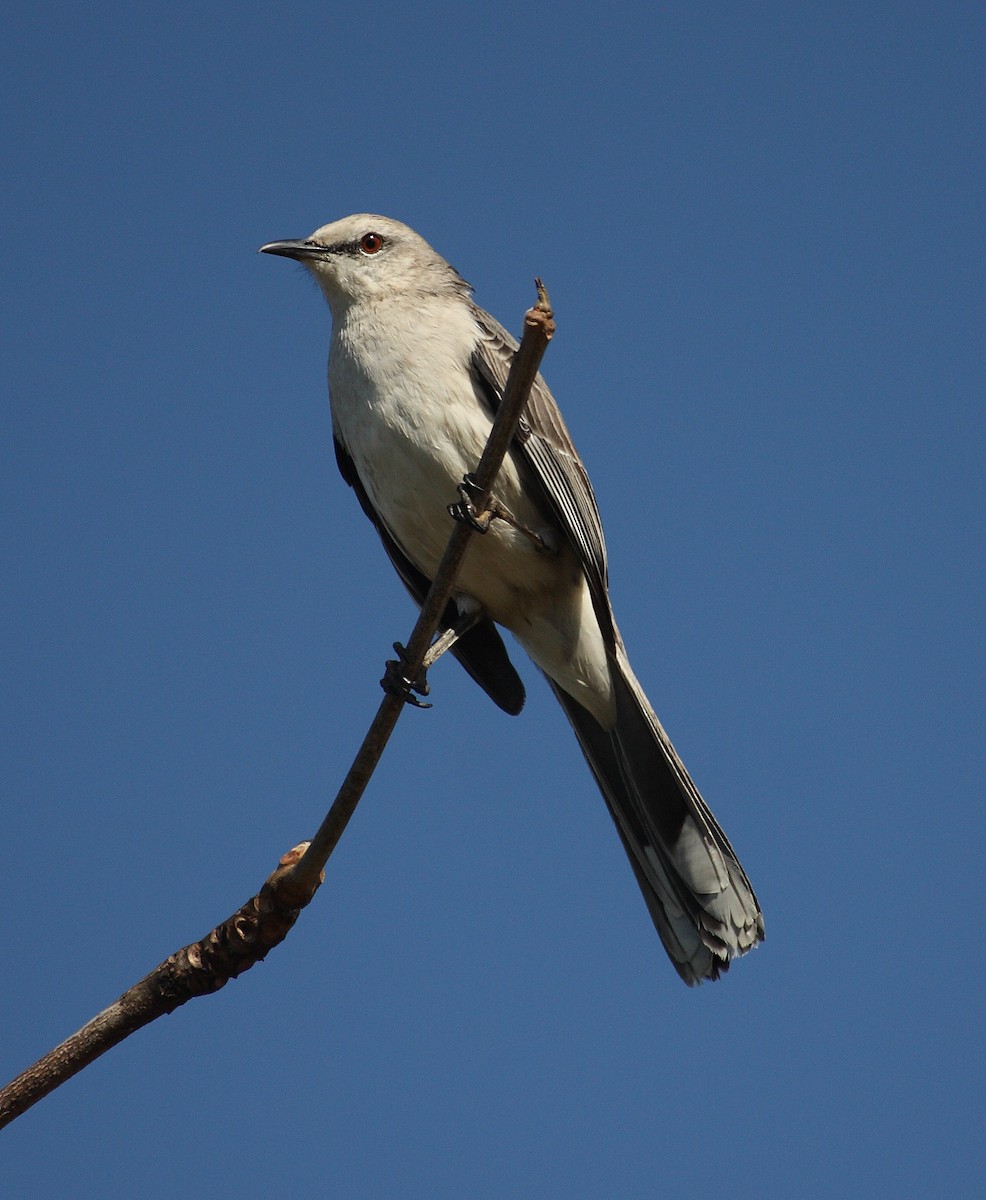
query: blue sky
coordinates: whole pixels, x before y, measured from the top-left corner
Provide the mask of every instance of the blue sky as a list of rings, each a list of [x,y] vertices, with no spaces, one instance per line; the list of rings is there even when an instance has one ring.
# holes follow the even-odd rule
[[[530,701],[519,719],[502,716],[449,660],[432,673],[434,710],[406,714],[311,907],[264,966],[128,1040],[4,1133],[4,1195],[59,1197],[268,1196],[284,1187],[347,1197],[780,1197],[978,1195],[984,1163],[982,677],[984,63],[986,14],[971,3],[563,6],[355,5],[18,6],[4,36],[2,536],[2,835],[5,848],[1,1075],[9,1078],[253,893],[282,853],[316,827],[376,707],[382,661],[411,628],[411,607],[333,462],[324,378],[329,313],[302,272],[255,249],[354,211],[383,212],[411,223],[475,284],[477,299],[515,330],[543,275],[559,318],[544,369],[591,470],[607,528],[615,604],[637,673],[752,877],[766,914],[767,942],[718,984],[688,991],[668,966],[608,818],[559,710],[521,655]]]

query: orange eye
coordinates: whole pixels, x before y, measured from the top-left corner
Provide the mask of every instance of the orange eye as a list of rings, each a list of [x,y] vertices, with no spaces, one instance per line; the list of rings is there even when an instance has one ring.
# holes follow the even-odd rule
[[[359,244],[362,252],[369,255],[373,255],[377,253],[382,249],[384,242],[382,236],[374,232],[369,232],[362,236]]]

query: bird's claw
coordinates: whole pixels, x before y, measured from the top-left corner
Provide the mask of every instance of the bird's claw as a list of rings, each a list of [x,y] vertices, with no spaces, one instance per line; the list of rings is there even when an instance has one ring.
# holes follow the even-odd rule
[[[477,501],[483,499],[484,493],[471,473],[465,476],[457,487],[461,498],[459,503],[449,506],[448,511],[453,518],[468,525],[479,533],[488,533],[493,520],[501,520],[524,536],[542,553],[555,554],[558,550],[538,532],[530,528],[518,519],[493,495],[488,496],[483,510],[479,511]]]
[[[480,512],[476,502],[483,498],[484,490],[477,483],[472,473],[468,473],[459,484],[457,489],[461,498],[459,502],[447,507],[452,518],[468,525],[477,532],[485,534],[489,529],[491,522],[497,514],[495,508],[489,507]]]
[[[421,668],[413,680],[407,674],[406,649],[400,642],[394,642],[393,647],[398,656],[397,660],[387,660],[385,664],[385,673],[380,682],[382,688],[390,694],[398,696],[410,705],[423,709],[431,708],[432,704],[418,699],[418,695],[427,696],[430,691],[425,669]]]

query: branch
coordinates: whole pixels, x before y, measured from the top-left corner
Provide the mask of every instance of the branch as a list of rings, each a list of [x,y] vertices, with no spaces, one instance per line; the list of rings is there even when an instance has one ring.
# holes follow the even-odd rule
[[[133,1032],[197,996],[210,994],[266,957],[267,953],[284,939],[324,878],[324,867],[348,823],[404,708],[404,697],[387,692],[332,805],[314,838],[286,853],[259,893],[202,939],[174,953],[116,1001],[0,1091],[0,1129]],[[494,481],[512,440],[555,325],[544,286],[537,279],[538,303],[525,314],[523,337],[512,363],[502,402],[474,478],[479,493],[474,499],[480,512],[487,506]],[[464,522],[454,523],[447,548],[406,647],[402,662],[410,679],[417,677],[448,601],[473,528]]]
[[[259,961],[288,934],[302,907],[289,908],[277,891],[281,877],[305,851],[305,843],[286,854],[258,894],[202,939],[174,953],[113,1003],[0,1091],[0,1129],[119,1042],[157,1018],[170,1013],[193,997],[214,992]]]

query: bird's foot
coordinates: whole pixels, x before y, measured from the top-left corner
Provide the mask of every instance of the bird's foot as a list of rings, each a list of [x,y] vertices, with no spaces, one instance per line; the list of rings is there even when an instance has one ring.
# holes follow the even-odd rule
[[[484,498],[484,490],[477,483],[473,475],[469,472],[460,483],[457,489],[461,498],[459,502],[448,506],[448,510],[453,519],[469,525],[474,531],[484,534],[488,532],[491,522],[498,514],[490,496],[487,500],[487,505],[481,512],[476,503]]]
[[[477,502],[483,498],[483,490],[479,488],[472,473],[466,475],[457,487],[461,498],[459,503],[449,506],[448,510],[453,518],[467,524],[476,531],[483,534],[487,533],[494,520],[500,520],[515,529],[530,541],[541,553],[556,553],[555,549],[538,533],[521,522],[493,496],[489,496],[482,511],[478,507]]]
[[[431,704],[418,699],[418,696],[427,696],[430,690],[426,675],[426,667],[422,667],[413,679],[408,674],[405,646],[396,641],[393,646],[398,658],[394,660],[386,660],[385,673],[380,683],[384,691],[399,697],[409,704],[422,709],[431,708]]]

